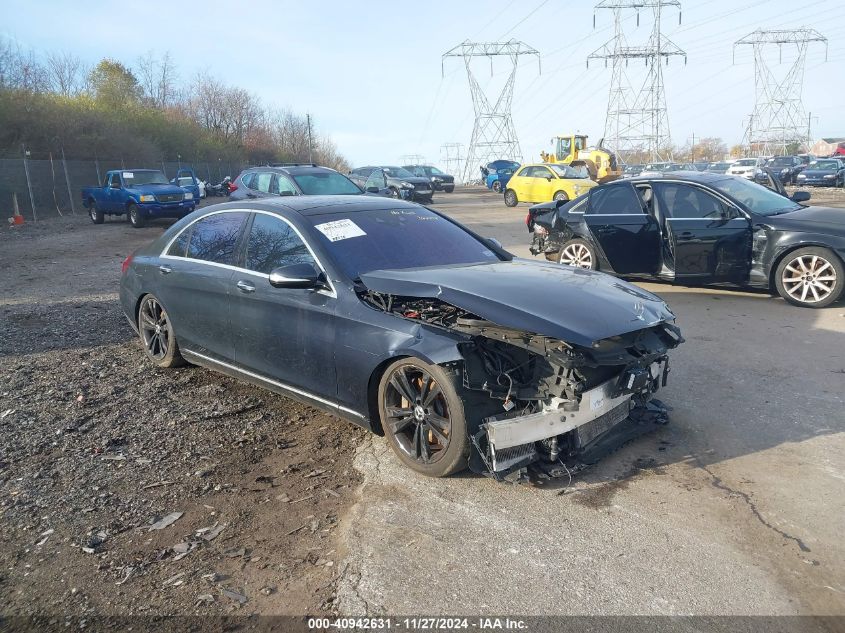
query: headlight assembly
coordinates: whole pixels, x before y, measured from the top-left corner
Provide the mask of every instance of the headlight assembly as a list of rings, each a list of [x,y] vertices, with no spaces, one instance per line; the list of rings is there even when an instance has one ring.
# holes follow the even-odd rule
[[[148,203],[155,202],[155,196],[151,194],[147,194],[145,195],[141,195],[138,200],[142,203]]]
[[[184,200],[192,200],[193,198],[193,193],[189,192],[186,192],[184,195]]]
[[[406,182],[403,181],[399,183],[401,187],[407,189],[412,189],[414,188],[413,184]]]

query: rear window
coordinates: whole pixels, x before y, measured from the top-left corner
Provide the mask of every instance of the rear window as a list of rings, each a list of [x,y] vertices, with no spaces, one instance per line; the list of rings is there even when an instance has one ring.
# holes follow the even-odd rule
[[[383,209],[310,216],[316,234],[331,254],[333,259],[352,280],[373,270],[494,262],[501,260],[488,246],[460,226],[424,207]]]

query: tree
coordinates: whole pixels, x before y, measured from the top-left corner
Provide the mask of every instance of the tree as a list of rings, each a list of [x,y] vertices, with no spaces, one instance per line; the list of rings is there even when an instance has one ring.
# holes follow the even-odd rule
[[[82,92],[84,85],[84,67],[80,58],[69,53],[51,52],[46,57],[45,71],[49,90],[65,97],[75,96]]]
[[[692,149],[691,153],[695,161],[708,162],[714,162],[721,161],[727,152],[727,147],[721,138],[709,137],[701,139]]]
[[[108,59],[103,59],[93,68],[89,75],[89,82],[95,97],[100,102],[111,107],[121,107],[132,103],[136,103],[140,100],[142,91],[135,76],[130,69],[119,62]]]
[[[173,106],[179,92],[176,87],[177,78],[176,67],[168,51],[159,59],[154,56],[152,50],[145,56],[138,59],[138,71],[139,83],[145,100],[154,107],[161,109]]]

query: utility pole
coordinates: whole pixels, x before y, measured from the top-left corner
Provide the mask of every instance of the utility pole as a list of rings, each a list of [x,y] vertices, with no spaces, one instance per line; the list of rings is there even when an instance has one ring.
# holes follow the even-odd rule
[[[754,56],[755,82],[755,103],[748,130],[748,146],[755,149],[758,156],[778,154],[786,155],[790,144],[799,143],[810,134],[809,123],[804,129],[804,113],[802,99],[803,81],[807,50],[811,42],[824,42],[827,57],[828,40],[816,30],[808,28],[782,30],[758,30],[734,42],[734,61],[737,47],[747,45],[752,47]],[[796,57],[785,74],[775,75],[768,51],[776,44],[780,53],[778,63],[782,62],[782,48],[784,44],[797,51]]]
[[[605,67],[611,65],[612,73],[607,110],[604,137],[614,143],[616,152],[632,153],[647,152],[651,161],[663,160],[671,157],[661,155],[666,147],[671,147],[662,65],[668,64],[671,56],[682,56],[686,64],[686,53],[661,33],[662,10],[664,6],[677,8],[680,22],[680,0],[603,0],[594,6],[594,28],[595,24],[595,10],[607,9],[614,12],[614,37],[587,57],[587,68],[591,60],[604,60]],[[650,37],[645,45],[629,46],[625,31],[622,26],[623,12],[636,11],[637,23],[639,27],[640,10],[649,8],[654,12]],[[631,59],[642,59],[647,69],[645,81],[636,88],[634,82],[629,79],[628,65]]]
[[[694,163],[695,161],[695,134],[693,131],[691,141],[691,162]]]
[[[466,41],[443,54],[441,64],[443,73],[445,59],[452,57],[460,57],[464,61],[472,98],[475,120],[463,174],[463,182],[470,182],[474,173],[477,178],[479,166],[497,159],[507,159],[522,162],[522,156],[511,113],[511,108],[515,79],[519,57],[525,55],[536,56],[540,72],[540,55],[538,51],[521,41],[511,40],[505,42],[494,42],[482,43]],[[492,75],[493,57],[509,57],[512,68],[503,88],[496,102],[492,105],[476,79],[471,67],[471,61],[477,57],[484,57],[490,61]]]
[[[312,136],[311,121],[310,116],[310,112],[307,115],[308,138],[309,152],[309,163],[313,163],[313,157]]]

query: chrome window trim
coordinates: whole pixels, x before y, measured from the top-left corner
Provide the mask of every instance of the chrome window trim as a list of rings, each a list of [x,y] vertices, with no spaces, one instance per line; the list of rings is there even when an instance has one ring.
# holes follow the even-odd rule
[[[187,261],[227,269],[265,279],[269,282],[269,275],[241,267],[187,257],[166,254],[171,246],[182,233],[186,231],[199,221],[214,215],[229,213],[251,213],[267,215],[286,223],[297,235],[305,245],[311,255],[324,275],[329,286],[329,290],[315,290],[320,293],[337,299],[337,293],[334,285],[328,275],[327,270],[309,243],[298,229],[292,223],[282,216],[273,212],[263,210],[239,208],[241,209],[227,209],[211,212],[193,220],[167,242],[159,257],[162,259]]]
[[[197,357],[207,361],[213,363],[273,385],[290,392],[300,395],[363,419],[365,416],[358,412],[343,406],[339,404],[308,392],[277,381],[264,376],[191,350],[183,349],[182,351],[188,355]]]

